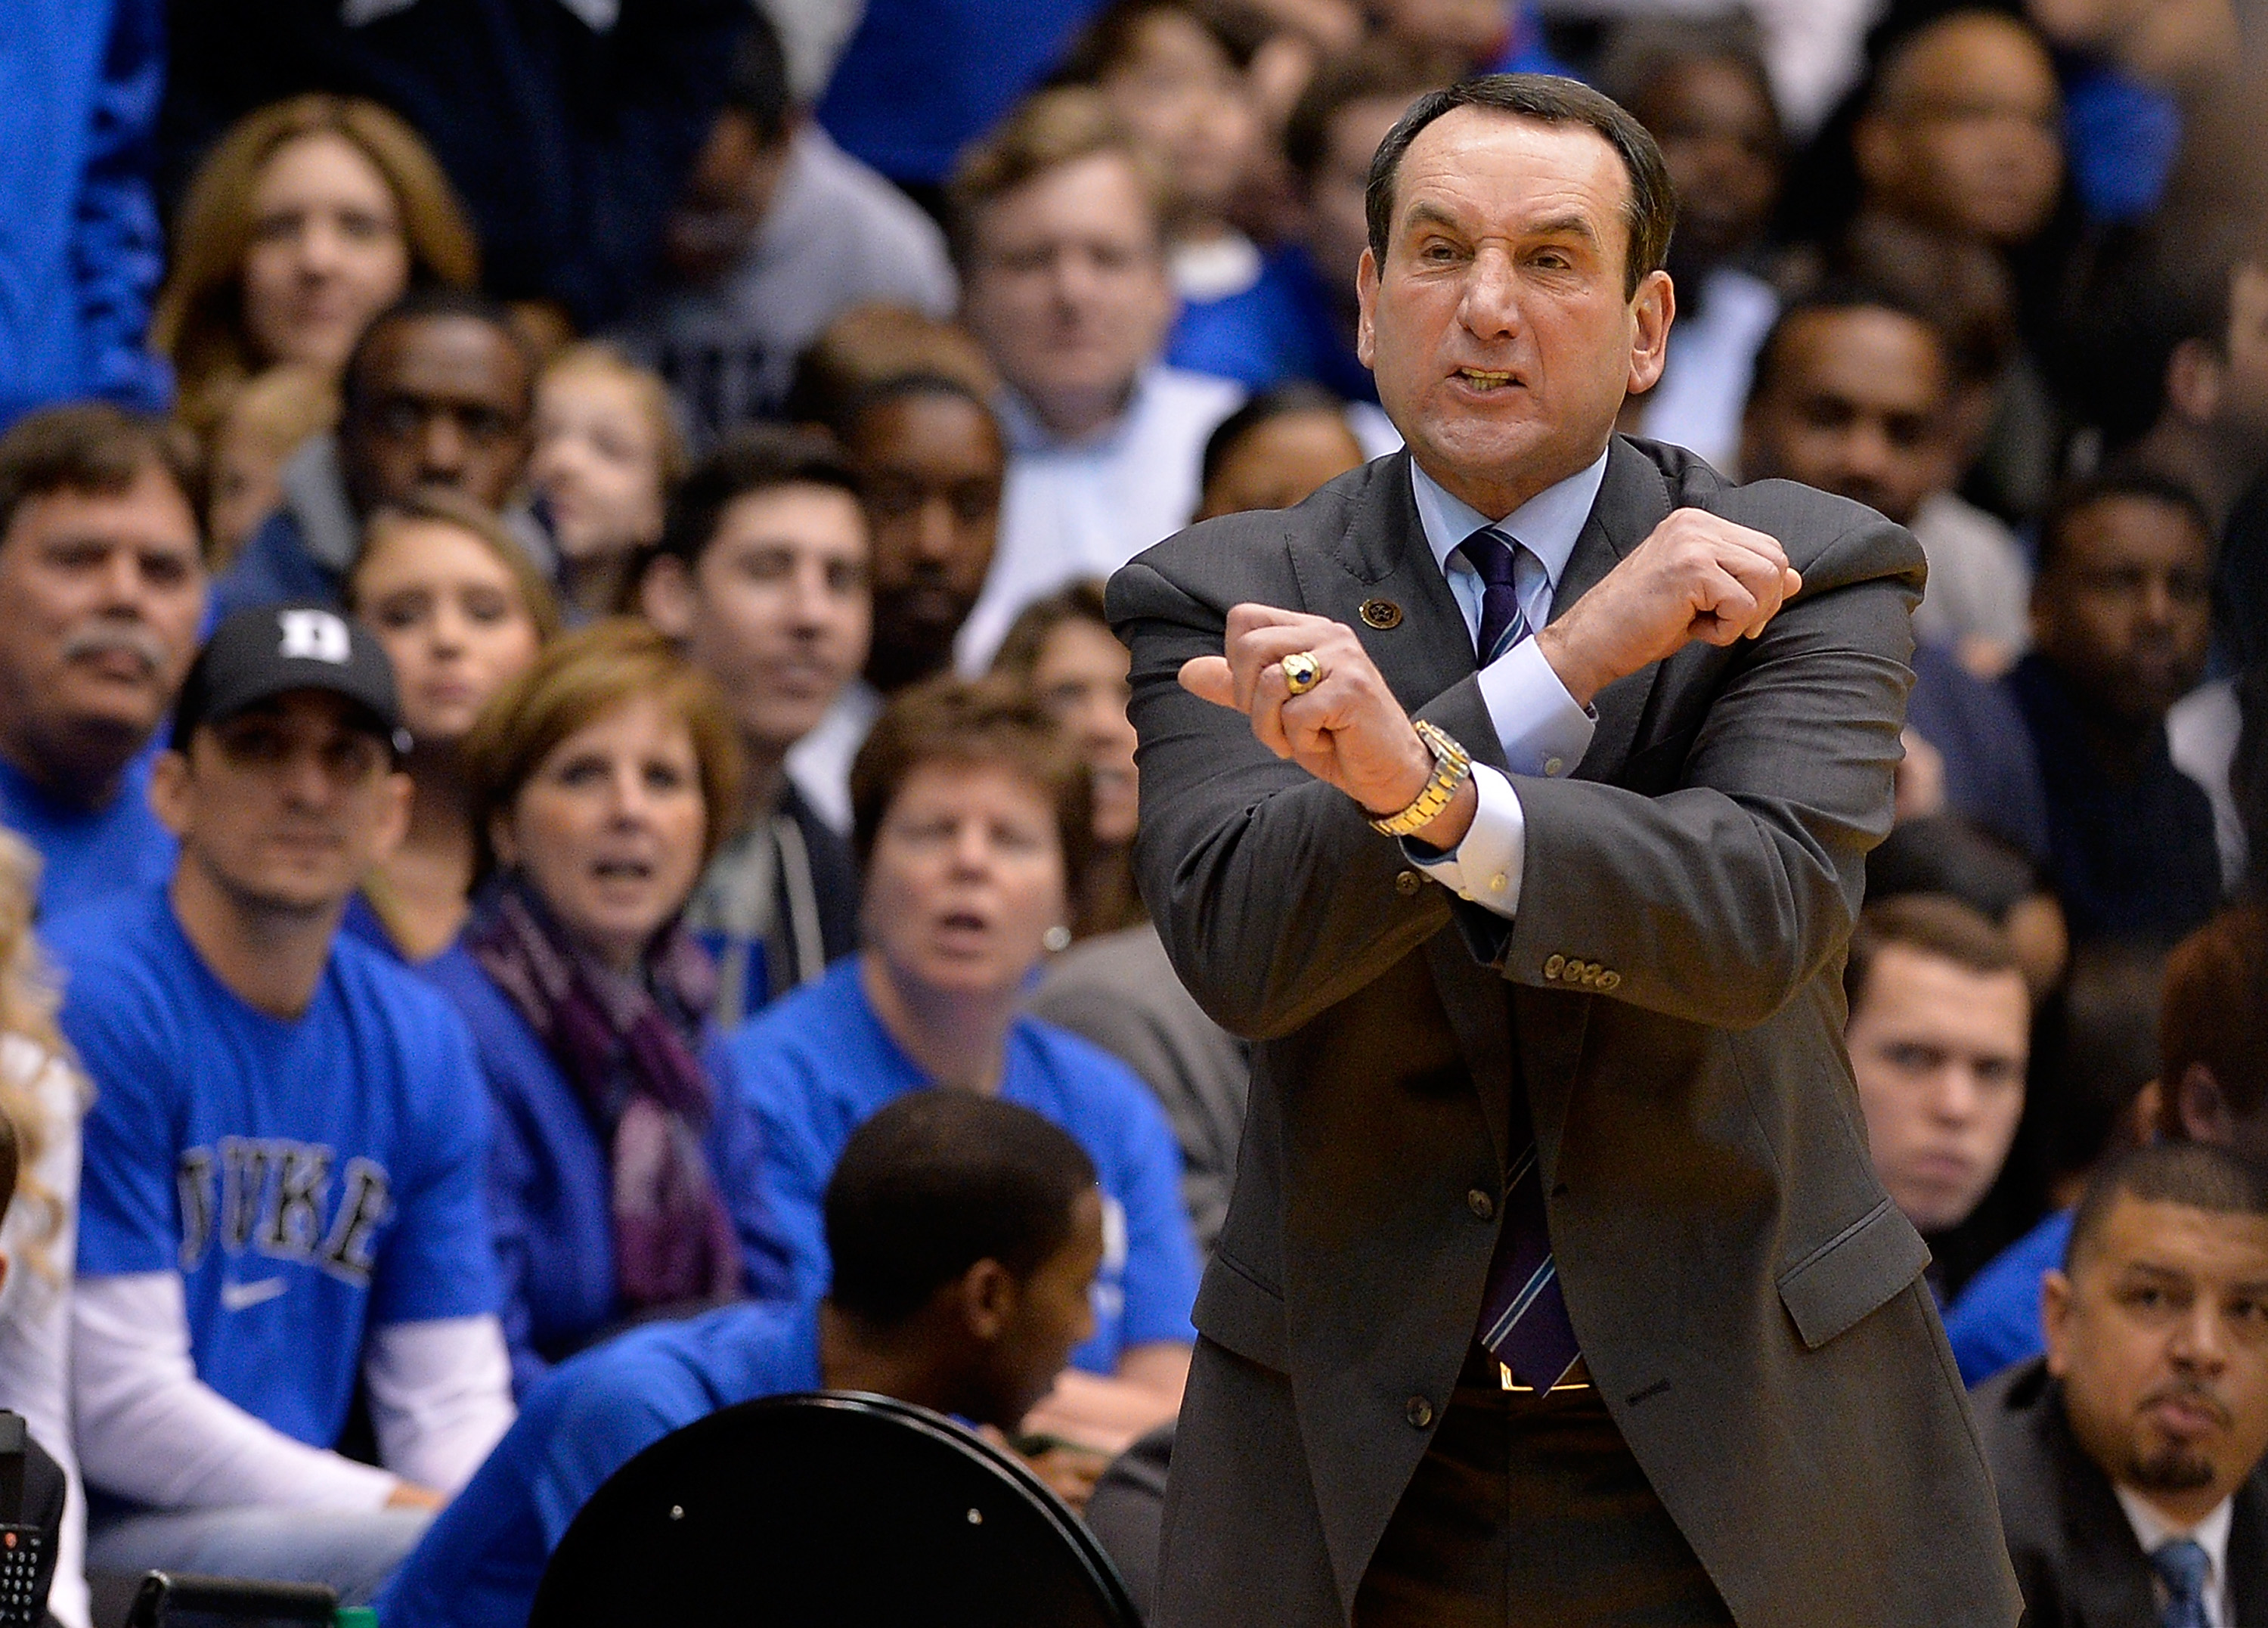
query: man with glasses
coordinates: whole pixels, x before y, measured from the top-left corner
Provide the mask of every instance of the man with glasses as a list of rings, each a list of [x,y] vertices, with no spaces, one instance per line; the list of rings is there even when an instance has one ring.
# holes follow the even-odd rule
[[[409,800],[393,677],[376,643],[331,610],[306,605],[242,611],[223,623],[190,670],[151,783],[152,805],[181,847],[167,884],[119,893],[56,924],[50,947],[70,981],[63,1025],[95,1087],[85,1137],[75,1317],[74,1402],[85,1480],[97,1490],[88,1559],[102,1573],[163,1569],[329,1583],[350,1602],[369,1599],[511,1421],[509,1380],[484,1202],[485,1101],[468,1034],[449,1006],[413,976],[337,931],[348,896],[403,833]],[[359,1379],[365,1386],[380,1468],[338,1452]]]

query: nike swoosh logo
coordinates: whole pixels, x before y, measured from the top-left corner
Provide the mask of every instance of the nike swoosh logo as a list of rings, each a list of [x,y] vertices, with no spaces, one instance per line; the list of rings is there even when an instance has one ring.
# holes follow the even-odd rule
[[[244,1310],[279,1297],[287,1293],[289,1285],[285,1279],[278,1277],[248,1283],[224,1282],[220,1293],[221,1305],[225,1310],[233,1312]]]

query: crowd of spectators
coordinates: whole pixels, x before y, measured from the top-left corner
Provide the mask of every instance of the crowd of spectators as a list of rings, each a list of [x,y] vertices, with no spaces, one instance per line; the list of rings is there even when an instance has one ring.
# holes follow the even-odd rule
[[[1365,200],[1373,151],[1415,97],[1476,71],[1566,72],[1615,96],[1654,134],[1679,195],[1667,369],[1621,424],[1745,479],[1806,482],[1911,527],[1928,558],[1894,831],[1874,856],[1844,978],[1851,1098],[1886,1193],[1932,1243],[1930,1278],[1979,1418],[2033,1621],[2233,1622],[2268,1607],[2268,174],[2258,138],[2268,6],[2240,0],[26,0],[0,55],[0,1403],[25,1415],[62,1509],[48,1609],[66,1628],[116,1619],[109,1584],[150,1567],[326,1582],[395,1623],[515,1624],[579,1505],[644,1444],[732,1401],[829,1384],[886,1392],[1005,1432],[1144,1580],[1204,1263],[1232,1201],[1247,1052],[1182,990],[1131,881],[1140,777],[1102,579],[1194,519],[1286,505],[1399,444],[1363,359],[1381,225]]]

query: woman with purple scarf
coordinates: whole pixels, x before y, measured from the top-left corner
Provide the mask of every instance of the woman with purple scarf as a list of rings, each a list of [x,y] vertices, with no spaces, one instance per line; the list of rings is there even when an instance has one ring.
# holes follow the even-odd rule
[[[680,912],[724,832],[714,812],[738,807],[738,735],[723,698],[659,634],[639,623],[609,621],[557,641],[490,706],[462,746],[489,868],[459,943],[424,969],[464,1014],[475,1035],[493,1102],[490,1204],[505,1293],[504,1315],[519,1393],[555,1362],[625,1323],[685,1314],[731,1300],[784,1294],[788,1262],[761,1199],[758,1123],[708,1022],[718,983],[707,954],[679,923]]]

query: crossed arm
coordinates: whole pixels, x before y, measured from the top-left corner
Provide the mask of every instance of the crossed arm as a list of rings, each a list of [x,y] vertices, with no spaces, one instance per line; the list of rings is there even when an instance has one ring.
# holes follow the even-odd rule
[[[1527,822],[1528,880],[1516,918],[1467,924],[1506,977],[1542,984],[1549,955],[1581,954],[1622,970],[1615,998],[1714,1025],[1755,1023],[1778,1007],[1841,942],[1859,890],[1859,858],[1887,826],[1910,640],[1904,550],[1880,547],[1887,524],[1840,537],[1813,561],[1809,593],[1774,540],[1699,511],[1681,510],[1539,636],[1539,645],[1577,700],[1694,644],[1749,645],[1729,656],[1674,790],[1655,797],[1596,782],[1514,779]],[[1287,1032],[1368,983],[1445,924],[1453,903],[1440,888],[1410,889],[1401,849],[1366,823],[1410,801],[1432,768],[1405,711],[1351,631],[1322,618],[1249,604],[1212,610],[1144,564],[1122,575],[1115,609],[1135,652],[1135,718],[1144,737],[1144,811],[1138,858],[1169,949],[1190,989],[1227,1028],[1262,1038]],[[1470,745],[1491,728],[1472,679],[1415,709]],[[1293,650],[1315,650],[1328,675],[1305,696],[1289,696],[1278,662]],[[1422,836],[1444,848],[1462,840],[1475,801],[1465,793]]]

